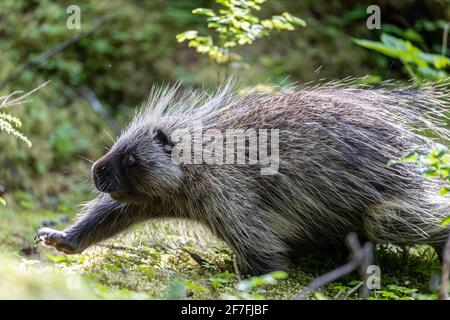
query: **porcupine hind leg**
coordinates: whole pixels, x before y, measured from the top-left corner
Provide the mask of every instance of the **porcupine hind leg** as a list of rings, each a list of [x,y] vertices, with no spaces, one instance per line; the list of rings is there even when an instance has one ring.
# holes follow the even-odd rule
[[[369,207],[365,214],[363,226],[367,236],[372,241],[382,243],[389,243],[397,245],[407,245],[426,244],[432,246],[440,257],[442,249],[450,230],[438,224],[445,218],[445,207],[438,205],[429,205],[422,203],[407,203],[401,200],[392,200]]]

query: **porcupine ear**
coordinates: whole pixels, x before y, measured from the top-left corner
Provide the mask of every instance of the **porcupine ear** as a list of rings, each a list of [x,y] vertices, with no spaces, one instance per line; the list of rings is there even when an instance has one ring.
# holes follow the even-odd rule
[[[174,145],[169,136],[161,129],[155,129],[155,134],[154,139],[161,145],[163,149],[166,153],[170,153],[171,152]]]

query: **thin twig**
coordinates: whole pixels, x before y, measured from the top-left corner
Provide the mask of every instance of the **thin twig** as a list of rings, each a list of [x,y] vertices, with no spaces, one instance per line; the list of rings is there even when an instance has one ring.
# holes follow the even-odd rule
[[[22,94],[23,92],[24,91],[16,91],[8,95],[0,97],[0,109],[10,107],[15,105],[24,104],[31,101],[31,100],[24,99],[39,90],[46,85],[52,81],[47,81],[30,91],[24,94]],[[9,99],[12,97],[21,94],[23,95],[18,97],[14,99]]]
[[[239,268],[236,254],[233,254],[232,257],[232,259],[234,271],[238,280],[240,281],[242,280],[241,275]]]
[[[142,252],[141,251],[135,248],[126,246],[109,244],[97,244],[98,247],[106,248],[112,250],[126,251],[134,253],[138,252]]]
[[[355,292],[360,288],[362,287],[365,282],[366,281],[362,281],[357,284],[359,285],[357,285],[350,290],[346,293],[343,299],[345,300],[347,299]]]
[[[201,257],[201,256],[196,253],[189,250],[185,248],[181,248],[181,250],[185,252],[200,266],[204,266],[208,264],[208,261],[207,261]]]
[[[102,244],[98,244],[99,247],[108,248],[106,249],[115,250],[126,251],[134,253],[139,253],[143,252],[143,251],[133,247],[117,245]],[[185,252],[196,262],[201,266],[207,265],[208,261],[204,259],[197,254],[185,248],[181,248],[179,249]]]
[[[362,248],[357,238],[356,234],[352,233],[347,236],[346,241],[347,245],[352,253],[351,260],[347,263],[323,275],[316,278],[309,284],[307,288],[301,291],[294,296],[293,299],[298,300],[302,300],[322,287],[327,284],[351,273],[359,268],[360,275],[363,277],[363,282],[366,283],[366,274],[367,266],[372,262],[372,254],[373,248],[372,244],[366,243]],[[368,295],[364,290],[360,295],[365,299]]]

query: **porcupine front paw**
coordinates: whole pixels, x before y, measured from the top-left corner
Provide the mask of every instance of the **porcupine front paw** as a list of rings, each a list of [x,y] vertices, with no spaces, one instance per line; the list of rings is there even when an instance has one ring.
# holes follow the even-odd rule
[[[73,254],[81,252],[76,245],[75,245],[68,240],[65,232],[60,231],[49,228],[43,228],[39,230],[34,239],[35,244],[42,242],[47,246],[51,246],[55,248],[59,251],[63,252],[67,254]]]

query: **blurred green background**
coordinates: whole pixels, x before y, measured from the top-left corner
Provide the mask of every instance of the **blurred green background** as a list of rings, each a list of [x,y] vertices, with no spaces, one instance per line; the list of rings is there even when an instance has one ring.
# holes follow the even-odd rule
[[[148,94],[152,86],[182,80],[183,86],[200,87],[214,87],[222,79],[218,77],[218,66],[210,59],[176,40],[177,35],[189,29],[209,35],[204,16],[191,14],[193,9],[200,7],[217,9],[219,5],[213,1],[199,0],[147,0],[137,1],[99,0],[93,1],[0,0],[0,97],[18,90],[28,91],[51,79],[50,84],[33,94],[31,103],[11,107],[10,111],[24,122],[21,130],[33,143],[32,149],[8,134],[0,133],[0,194],[7,202],[7,207],[0,207],[0,216],[9,227],[8,231],[0,229],[0,249],[27,250],[33,233],[47,217],[53,223],[59,213],[71,217],[78,209],[77,204],[92,197],[89,176],[90,159],[94,160],[101,155]],[[319,81],[371,75],[366,81],[375,84],[386,79],[409,80],[415,76],[434,79],[449,76],[449,49],[443,49],[443,35],[450,19],[450,0],[341,0],[268,0],[257,16],[269,17],[286,11],[305,20],[308,26],[291,31],[275,32],[267,38],[257,40],[251,45],[241,47],[236,50],[243,58],[243,63],[232,63],[226,67],[226,74],[235,74],[243,85]],[[50,49],[84,32],[89,33],[59,53],[30,68],[21,68]],[[73,3],[81,7],[81,30],[70,30],[66,27],[67,7]],[[373,3],[381,8],[382,30],[367,30],[367,7]],[[384,37],[385,44],[379,43],[383,33],[395,38]],[[358,45],[354,39],[366,39]]]

